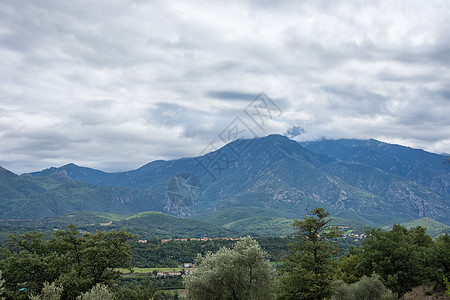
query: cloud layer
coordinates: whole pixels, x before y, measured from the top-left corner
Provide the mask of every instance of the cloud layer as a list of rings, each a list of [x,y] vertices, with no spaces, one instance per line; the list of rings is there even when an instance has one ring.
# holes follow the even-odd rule
[[[370,138],[417,147],[440,153],[450,153],[450,37],[450,3],[446,1],[380,1],[372,2],[350,1],[113,1],[21,1],[8,0],[0,2],[0,143],[0,164],[18,174],[71,162],[108,171],[117,171],[135,168],[152,160],[198,155],[212,140],[221,145],[220,135],[237,116],[257,135],[288,132],[291,128],[304,129],[297,139],[338,138]],[[243,111],[262,90],[283,112],[258,127]]]

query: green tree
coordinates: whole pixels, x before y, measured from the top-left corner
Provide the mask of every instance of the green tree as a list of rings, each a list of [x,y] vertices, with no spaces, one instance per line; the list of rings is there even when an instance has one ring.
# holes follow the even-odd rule
[[[0,269],[0,296],[2,296],[4,291],[4,287],[3,286],[5,282],[5,281],[2,277],[2,272]],[[2,298],[0,298],[0,299],[4,299]]]
[[[131,255],[131,249],[127,241],[135,237],[123,230],[107,232],[98,231],[94,234],[88,233],[81,234],[74,225],[70,225],[67,230],[58,230],[47,240],[43,238],[42,234],[34,231],[20,235],[15,234],[11,235],[8,245],[3,250],[1,254],[0,269],[3,270],[6,281],[6,292],[9,298],[24,299],[31,293],[40,293],[45,282],[56,283],[64,288],[62,299],[74,299],[82,293],[86,292],[99,283],[110,285],[118,279],[121,273],[114,268],[123,267],[130,267]],[[26,289],[27,293],[18,291]]]
[[[429,277],[432,267],[428,261],[431,256],[432,242],[425,234],[425,230],[421,227],[409,230],[399,225],[394,225],[392,231],[383,231],[380,229],[373,229],[368,233],[367,237],[363,242],[359,256],[359,261],[357,267],[359,272],[368,276],[374,272],[380,275],[382,280],[385,285],[400,297],[410,290],[414,287],[421,284],[423,280]]]
[[[334,256],[340,252],[337,243],[334,239],[338,237],[342,234],[338,229],[332,226],[328,226],[329,219],[327,218],[329,213],[325,212],[323,208],[316,208],[303,218],[303,220],[295,220],[294,226],[298,228],[298,232],[296,235],[297,240],[292,246],[293,254],[288,257],[285,261],[282,270],[280,296],[281,299],[323,299],[331,296],[331,289],[333,278],[337,265]]]
[[[336,281],[333,286],[333,295],[330,300],[384,300],[393,299],[392,292],[386,288],[380,279],[379,275],[373,274],[371,277],[363,276],[361,278],[358,282],[352,284],[348,284],[341,280]]]
[[[446,234],[438,237],[435,242],[433,246],[432,255],[432,263],[434,266],[433,271],[435,272],[431,276],[435,282],[442,282],[443,276],[450,278],[450,235]]]
[[[47,282],[45,282],[41,293],[40,295],[31,295],[29,298],[32,300],[60,300],[63,291],[63,287],[59,286],[57,286],[54,282],[50,284]]]
[[[341,258],[339,267],[336,274],[336,278],[340,279],[349,284],[357,282],[361,276],[361,275],[357,270],[358,259],[358,255],[350,253],[349,255]]]
[[[232,249],[222,248],[215,253],[208,253],[204,256],[198,255],[196,262],[198,265],[197,271],[186,274],[184,282],[187,291],[188,299],[204,300],[233,299],[233,300],[272,299],[275,297],[276,281],[276,276],[275,271],[267,259],[267,255],[261,248],[257,242],[249,237],[247,237],[236,243]]]
[[[102,284],[97,284],[88,291],[82,294],[75,299],[78,300],[111,300],[115,299],[114,295],[108,288],[108,287]]]
[[[446,289],[445,291],[446,295],[450,297],[450,283],[448,279],[444,276],[443,279],[444,284]]]

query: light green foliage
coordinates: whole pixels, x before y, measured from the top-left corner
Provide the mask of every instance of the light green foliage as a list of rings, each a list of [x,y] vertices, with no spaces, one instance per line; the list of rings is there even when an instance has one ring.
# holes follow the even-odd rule
[[[284,263],[282,270],[280,297],[282,299],[322,299],[330,296],[333,277],[336,269],[337,264],[333,258],[339,251],[337,244],[333,239],[338,237],[342,234],[337,228],[328,226],[329,219],[327,219],[328,213],[322,208],[316,208],[301,220],[297,221],[293,224],[298,230],[296,243],[292,247],[293,253]]]
[[[113,294],[105,285],[101,284],[97,284],[88,291],[82,294],[75,299],[78,300],[111,300],[115,299],[114,295]]]
[[[2,295],[4,291],[4,287],[3,286],[5,282],[5,281],[2,277],[2,272],[0,269],[0,296]],[[0,299],[2,299],[1,297]]]
[[[131,249],[127,241],[135,237],[122,230],[118,232],[104,232],[98,231],[94,234],[81,234],[74,225],[70,225],[68,229],[56,231],[49,240],[44,240],[41,233],[32,232],[21,235],[12,235],[8,244],[1,254],[0,268],[3,270],[6,281],[6,291],[9,298],[22,299],[28,293],[40,293],[45,282],[54,282],[64,288],[62,299],[74,299],[80,294],[89,290],[98,283],[110,285],[119,278],[120,272],[115,269],[121,267],[130,267]],[[26,288],[27,292],[18,292],[19,288]]]
[[[188,294],[188,299],[205,300],[225,299],[246,300],[273,299],[275,288],[275,271],[267,259],[266,253],[262,250],[257,242],[249,237],[248,237],[236,243],[233,249],[222,248],[215,253],[208,253],[204,256],[198,256],[196,263],[198,264],[198,269],[194,272],[187,274],[184,279],[184,283]]]
[[[393,229],[387,232],[380,230],[371,230],[363,243],[359,256],[359,261],[357,267],[358,271],[366,275],[370,275],[374,272],[380,275],[383,282],[386,286],[401,297],[414,287],[421,284],[424,279],[429,278],[432,271],[432,248],[433,242],[429,236],[425,234],[425,230],[421,227],[409,230],[399,225],[394,225]]]
[[[374,274],[370,277],[364,276],[357,282],[352,284],[348,284],[341,280],[334,282],[333,289],[333,295],[330,300],[382,300],[395,299],[391,292],[385,287],[381,281],[379,275]]]
[[[60,300],[63,291],[63,287],[56,285],[54,282],[50,284],[46,281],[43,286],[42,291],[40,295],[30,295],[29,299],[34,300]]]
[[[446,292],[446,295],[450,297],[450,283],[448,279],[444,276],[443,279],[443,281],[445,285],[446,289],[445,294]]]

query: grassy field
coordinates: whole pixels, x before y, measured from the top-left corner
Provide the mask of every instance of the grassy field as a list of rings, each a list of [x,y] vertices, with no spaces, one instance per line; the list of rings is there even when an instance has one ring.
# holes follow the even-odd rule
[[[129,269],[122,268],[118,268],[119,271],[124,274],[135,273],[151,273],[155,270],[163,272],[179,272],[183,269],[179,268],[161,268],[163,267],[155,268],[145,268],[133,267],[131,273]]]

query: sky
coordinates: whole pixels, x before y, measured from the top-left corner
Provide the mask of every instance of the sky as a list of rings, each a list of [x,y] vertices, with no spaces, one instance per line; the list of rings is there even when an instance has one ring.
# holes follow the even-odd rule
[[[0,165],[18,174],[71,163],[111,172],[135,169],[153,160],[196,156],[219,147],[235,137],[257,137],[275,133],[284,134],[299,141],[327,138],[371,138],[439,153],[450,153],[450,2],[445,0],[425,1],[227,1],[142,1],[138,0],[60,1],[2,0],[0,4]]]

